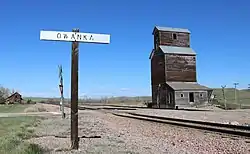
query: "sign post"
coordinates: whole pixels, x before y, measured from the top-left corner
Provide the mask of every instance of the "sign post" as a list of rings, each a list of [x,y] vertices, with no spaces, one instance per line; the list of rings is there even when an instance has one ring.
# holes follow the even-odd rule
[[[79,147],[78,126],[78,72],[79,46],[79,42],[92,43],[105,44],[109,44],[110,42],[110,35],[106,34],[99,34],[85,33],[81,33],[80,34],[79,29],[73,29],[72,32],[49,31],[40,31],[40,40],[61,41],[67,41],[72,42],[72,48],[71,69],[71,148],[74,149],[78,149]]]
[[[71,69],[71,141],[72,149],[78,149],[79,147],[78,128],[78,68],[79,50],[79,42],[74,41],[72,44],[72,48]],[[73,32],[79,32],[79,29],[74,29]]]

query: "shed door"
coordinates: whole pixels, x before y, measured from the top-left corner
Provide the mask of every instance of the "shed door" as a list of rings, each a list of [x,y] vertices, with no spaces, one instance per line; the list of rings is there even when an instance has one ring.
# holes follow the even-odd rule
[[[170,92],[168,94],[168,101],[169,105],[172,105],[170,106],[174,105],[174,101],[173,94],[174,93]]]
[[[195,93],[191,92],[189,94],[189,102],[194,102],[194,94]]]

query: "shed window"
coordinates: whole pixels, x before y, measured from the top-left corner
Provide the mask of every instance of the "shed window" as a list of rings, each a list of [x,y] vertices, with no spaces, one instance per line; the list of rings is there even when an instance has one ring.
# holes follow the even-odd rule
[[[200,93],[200,97],[203,97],[203,95],[204,94]]]
[[[172,37],[175,41],[177,38],[177,34],[173,33]]]
[[[184,94],[180,94],[180,97],[183,98],[184,96]]]

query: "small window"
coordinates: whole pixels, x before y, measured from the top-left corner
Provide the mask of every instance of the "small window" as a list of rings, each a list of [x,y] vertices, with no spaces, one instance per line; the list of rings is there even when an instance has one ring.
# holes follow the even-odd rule
[[[204,94],[200,93],[200,97],[203,97],[203,95]]]
[[[180,97],[183,98],[184,96],[184,94],[180,94]]]
[[[173,33],[173,34],[172,36],[175,41],[177,38],[177,34]]]

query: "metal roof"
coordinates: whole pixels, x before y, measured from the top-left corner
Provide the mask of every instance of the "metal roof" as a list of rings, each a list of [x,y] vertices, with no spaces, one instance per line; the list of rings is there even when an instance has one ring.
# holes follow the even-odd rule
[[[155,29],[162,31],[167,31],[176,32],[191,33],[188,29],[180,28],[167,27],[155,26],[155,27],[153,31],[154,34]]]
[[[212,89],[205,86],[201,85],[196,82],[166,82],[166,84],[167,84],[172,88],[177,91],[180,90],[210,90]]]
[[[185,54],[192,55],[196,55],[195,51],[191,48],[187,47],[182,47],[168,46],[161,46],[163,45],[159,46],[161,50],[165,53],[178,54]]]

